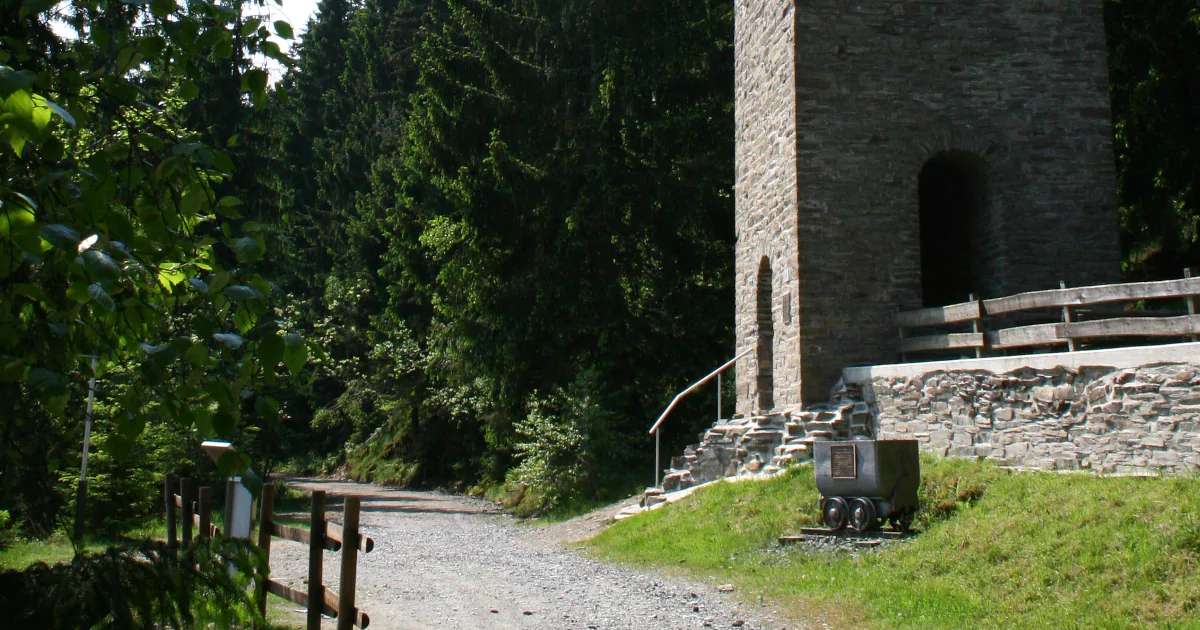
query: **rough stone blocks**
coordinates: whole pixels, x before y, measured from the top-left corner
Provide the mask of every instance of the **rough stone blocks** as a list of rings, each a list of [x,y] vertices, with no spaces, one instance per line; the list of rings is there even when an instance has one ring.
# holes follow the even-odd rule
[[[920,176],[930,160],[950,152],[972,155],[984,165],[978,212],[971,217],[972,283],[981,298],[1056,287],[1060,279],[1074,286],[1119,280],[1115,181],[1101,0],[938,0],[918,3],[895,0],[736,0],[736,114],[737,352],[755,348],[767,329],[772,352],[752,352],[738,364],[738,413],[762,413],[761,400],[780,411],[822,401],[845,365],[891,362],[897,357],[894,312],[923,306],[921,257],[937,254],[922,250]],[[760,273],[766,260],[769,268],[769,329],[759,319]]]

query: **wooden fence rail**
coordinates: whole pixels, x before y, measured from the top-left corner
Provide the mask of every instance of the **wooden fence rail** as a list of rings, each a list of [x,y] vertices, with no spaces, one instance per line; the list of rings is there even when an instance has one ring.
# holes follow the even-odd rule
[[[171,475],[167,475],[164,484],[164,496],[166,507],[167,541],[169,548],[178,548],[181,542],[177,534],[177,523],[182,524],[182,545],[190,544],[193,538],[193,529],[197,532],[206,532],[209,538],[222,536],[221,530],[211,522],[211,488],[201,487],[197,494],[194,490],[192,480],[188,479],[177,480]],[[181,518],[176,518],[176,508],[181,510]],[[179,487],[179,493],[175,492],[175,487]]]
[[[359,533],[360,497],[347,495],[343,507],[343,523],[328,522],[325,517],[325,491],[312,491],[309,529],[275,523],[273,509],[274,487],[269,484],[264,487],[260,513],[258,542],[269,562],[272,537],[278,537],[309,545],[309,568],[307,593],[259,575],[257,596],[260,610],[265,615],[267,594],[272,594],[305,607],[307,611],[307,629],[319,630],[322,614],[338,620],[338,630],[348,630],[352,627],[367,628],[370,623],[370,616],[355,606],[355,590],[358,552],[369,553],[374,547],[374,540]],[[323,583],[324,550],[341,552],[339,588],[337,593],[330,591]]]
[[[256,599],[260,612],[266,615],[266,594],[273,594],[307,608],[307,630],[320,630],[322,615],[337,619],[337,630],[349,630],[353,627],[369,628],[370,616],[355,606],[355,592],[358,552],[369,553],[374,547],[374,539],[359,532],[360,498],[356,496],[345,496],[342,523],[328,522],[325,517],[325,491],[313,491],[309,529],[274,523],[274,485],[264,484],[260,505],[258,545],[263,551],[269,567],[271,541],[274,536],[309,545],[308,592],[297,590],[261,575],[256,575]],[[192,479],[179,479],[167,474],[164,484],[168,548],[178,548],[193,541],[193,526],[196,532],[208,532],[207,537],[220,537],[222,531],[211,523],[211,487],[195,488]],[[336,594],[323,585],[324,550],[341,553],[339,589]],[[181,526],[182,538],[177,537],[177,523]],[[176,508],[181,514],[176,519]]]
[[[985,343],[984,335],[980,333],[980,322],[983,316],[982,304],[972,296],[967,303],[898,313],[895,320],[900,332],[900,351],[902,360],[910,353],[938,350],[972,349],[977,357],[981,356]],[[906,337],[906,329],[948,325],[970,323],[971,332],[953,333],[912,337]]]
[[[1189,268],[1181,280],[1121,284],[1068,288],[1062,282],[1059,289],[1029,292],[1005,297],[980,301],[972,298],[965,303],[898,313],[895,322],[900,332],[900,351],[902,362],[911,353],[953,350],[973,350],[978,358],[986,352],[1045,346],[1064,346],[1072,352],[1086,341],[1124,337],[1163,338],[1181,337],[1194,341],[1200,338],[1200,315],[1196,315],[1196,300],[1200,292],[1200,278],[1193,278]],[[1149,311],[1126,311],[1115,317],[1104,317],[1103,311],[1093,308],[1123,302],[1181,298],[1187,306],[1187,314]],[[1023,312],[1060,309],[1059,321],[1008,327],[982,332],[982,326],[989,318]],[[939,329],[936,333],[913,336],[912,332],[935,327]],[[971,330],[945,331],[947,327],[964,327],[969,324]]]

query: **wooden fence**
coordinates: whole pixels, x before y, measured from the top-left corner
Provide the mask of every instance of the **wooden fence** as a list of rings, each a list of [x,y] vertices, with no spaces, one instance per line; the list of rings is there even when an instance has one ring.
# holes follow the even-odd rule
[[[1196,339],[1200,334],[1200,317],[1196,313],[1196,303],[1200,290],[1200,278],[1193,278],[1190,270],[1185,270],[1185,277],[1180,280],[1067,288],[1063,282],[1057,290],[1038,291],[982,301],[972,298],[965,303],[898,313],[894,321],[899,328],[901,360],[907,360],[909,354],[937,351],[971,351],[979,358],[989,352],[1001,353],[1016,349],[1059,346],[1073,352],[1086,343],[1123,337]],[[1186,314],[1163,311],[1141,311],[1123,310],[1118,313],[1102,307],[1121,303],[1182,298],[1187,306]],[[1054,308],[1053,322],[1020,325],[987,330],[989,324]],[[936,328],[934,332],[920,330]],[[962,329],[947,332],[948,328]]]
[[[270,560],[271,537],[279,537],[309,545],[308,592],[296,590],[269,579],[259,581],[259,606],[265,615],[265,596],[268,592],[300,605],[307,607],[307,626],[309,630],[319,630],[322,614],[336,618],[339,630],[348,630],[353,626],[368,628],[370,621],[369,615],[355,607],[354,602],[358,552],[369,553],[375,545],[372,538],[359,534],[360,497],[346,496],[343,508],[343,524],[325,520],[325,492],[314,490],[311,494],[310,526],[308,530],[278,524],[273,521],[273,504],[274,486],[267,484],[264,489],[260,512],[259,545]],[[323,553],[325,549],[341,553],[339,589],[335,595],[323,583]]]
[[[360,497],[345,496],[342,524],[325,519],[326,496],[324,491],[313,491],[308,530],[274,522],[274,485],[265,484],[259,511],[258,545],[263,551],[269,567],[271,541],[274,536],[309,545],[308,591],[294,589],[262,575],[256,575],[256,598],[261,614],[266,615],[266,595],[270,593],[307,608],[307,630],[320,630],[322,615],[337,619],[337,630],[349,630],[353,627],[369,628],[370,616],[355,606],[355,592],[358,552],[369,553],[374,547],[373,539],[359,533]],[[176,480],[168,474],[164,489],[167,511],[168,547],[177,548],[181,542],[176,536],[176,507],[181,509],[182,544],[189,544],[193,537],[192,526],[214,538],[221,535],[221,530],[211,523],[211,489],[207,487],[195,488],[191,479],[178,480],[179,493],[175,494]],[[324,550],[340,552],[340,576],[338,592],[334,593],[323,584]],[[348,540],[355,544],[343,544]]]
[[[221,530],[211,522],[211,487],[195,488],[193,481],[189,479],[176,480],[173,476],[167,475],[164,485],[164,493],[166,508],[167,539],[168,547],[174,549],[179,547],[181,542],[177,532],[182,530],[182,545],[190,544],[193,539],[193,528],[197,531],[196,536],[212,538],[221,536]],[[176,507],[180,510],[180,517],[177,522]],[[176,486],[180,492],[175,492]]]

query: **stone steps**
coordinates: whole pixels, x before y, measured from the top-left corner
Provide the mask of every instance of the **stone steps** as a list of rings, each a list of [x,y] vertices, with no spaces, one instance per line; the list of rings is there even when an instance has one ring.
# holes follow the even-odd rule
[[[812,442],[820,440],[840,440],[871,435],[872,423],[870,408],[861,399],[861,389],[846,388],[840,384],[831,394],[831,402],[800,410],[722,420],[701,434],[699,444],[688,446],[681,457],[672,457],[660,488],[643,496],[643,509],[653,509],[677,494],[723,479],[736,478],[757,478],[777,474],[788,466],[809,461],[812,457]]]

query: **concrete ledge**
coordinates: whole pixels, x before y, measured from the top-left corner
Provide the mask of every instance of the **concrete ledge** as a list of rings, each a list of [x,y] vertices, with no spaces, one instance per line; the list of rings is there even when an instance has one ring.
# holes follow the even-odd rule
[[[1120,369],[1168,363],[1200,363],[1200,342],[1084,351],[1072,353],[1067,352],[975,359],[948,360],[914,363],[844,368],[843,376],[846,383],[860,384],[869,382],[876,378],[915,377],[938,371],[983,371],[999,374],[1008,373],[1025,368],[1040,369],[1052,369],[1060,367],[1078,370],[1083,367],[1108,367]]]

